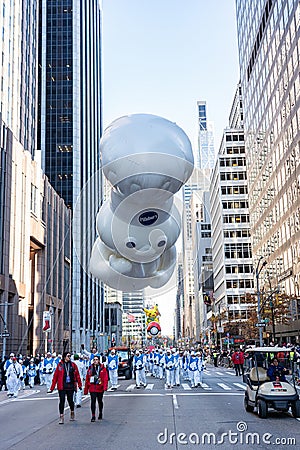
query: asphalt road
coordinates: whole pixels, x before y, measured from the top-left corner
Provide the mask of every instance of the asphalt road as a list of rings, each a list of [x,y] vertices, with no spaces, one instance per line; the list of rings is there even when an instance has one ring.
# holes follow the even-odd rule
[[[75,410],[76,422],[69,422],[69,409],[65,410],[66,416],[64,425],[58,425],[58,393],[46,394],[45,386],[36,386],[34,390],[23,390],[17,399],[8,399],[5,392],[0,392],[0,449],[31,450],[97,449],[114,450],[153,450],[167,448],[179,449],[210,448],[230,449],[237,448],[283,449],[300,447],[300,422],[289,414],[270,412],[267,419],[261,419],[254,413],[248,413],[244,410],[243,403],[244,386],[241,378],[235,376],[232,369],[216,368],[209,366],[205,373],[202,387],[191,389],[188,383],[182,381],[181,386],[171,390],[165,389],[164,381],[147,376],[148,388],[136,390],[133,380],[120,379],[118,390],[106,392],[104,398],[104,420],[91,423],[90,404],[89,397],[84,399],[82,408]]]

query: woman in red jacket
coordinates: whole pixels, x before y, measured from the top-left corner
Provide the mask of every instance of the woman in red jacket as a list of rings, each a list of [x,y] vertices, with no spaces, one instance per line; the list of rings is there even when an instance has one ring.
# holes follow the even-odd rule
[[[82,390],[82,384],[79,372],[76,364],[70,361],[71,356],[70,352],[64,352],[62,358],[57,367],[55,371],[50,389],[51,393],[55,389],[56,383],[59,394],[59,405],[60,419],[59,424],[64,424],[64,414],[65,398],[67,395],[67,400],[70,407],[70,420],[73,421],[75,420],[74,407],[74,393],[78,388]]]
[[[98,356],[94,356],[93,363],[88,370],[86,378],[84,393],[86,396],[88,392],[90,392],[91,402],[91,411],[92,415],[91,422],[95,422],[96,400],[98,401],[99,410],[99,414],[98,419],[101,420],[103,416],[103,397],[104,391],[106,391],[108,387],[108,376],[107,369],[101,364]]]

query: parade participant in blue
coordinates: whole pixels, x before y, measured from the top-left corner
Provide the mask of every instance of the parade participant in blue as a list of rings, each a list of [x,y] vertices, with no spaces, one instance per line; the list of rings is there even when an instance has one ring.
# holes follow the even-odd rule
[[[149,352],[148,357],[149,371],[151,374],[151,376],[155,376],[154,373],[154,352],[152,348]]]
[[[82,354],[88,357],[89,359],[89,367],[93,362],[93,360],[95,356],[98,356],[100,360],[102,363],[100,355],[98,352],[96,347],[93,347],[91,352],[89,352],[84,348],[84,344],[81,344],[81,348]]]
[[[6,372],[7,380],[8,396],[16,398],[18,395],[18,393],[20,385],[20,381],[22,381],[23,377],[23,373],[22,366],[17,362],[17,358],[13,356],[12,361],[12,362],[9,366]]]
[[[111,387],[112,390],[117,390],[118,378],[118,366],[119,362],[118,357],[115,351],[115,349],[112,349],[109,354],[107,358],[107,366],[109,373],[109,378],[111,382],[112,386]]]
[[[27,368],[28,383],[31,389],[32,388],[34,387],[35,376],[36,378],[37,372],[37,367],[35,363],[33,358],[31,358],[29,364]]]
[[[180,357],[179,352],[175,349],[177,348],[172,348],[172,353],[174,357],[174,385],[179,386],[180,386]]]
[[[155,378],[159,378],[159,360],[160,362],[159,354],[159,350],[160,349],[156,348],[153,353],[153,375]]]
[[[198,359],[194,351],[191,351],[188,368],[189,372],[189,378],[191,383],[191,387],[193,388],[196,387],[197,379],[198,363]]]
[[[137,349],[133,358],[133,368],[135,373],[136,383],[136,388],[138,389],[142,386],[146,386],[145,366],[145,362],[146,363],[144,354],[138,350]]]
[[[196,354],[197,360],[198,358],[197,366],[197,370],[195,376],[195,385],[200,387],[203,382],[203,379],[204,363],[205,365],[203,353],[202,351],[198,351]]]
[[[7,380],[7,374],[6,374],[8,367],[12,364],[13,360],[13,359],[15,356],[15,354],[14,353],[10,353],[9,359],[6,360],[4,364],[4,370],[6,378]],[[7,395],[9,395],[8,393]]]
[[[167,388],[171,388],[174,384],[174,374],[175,362],[174,355],[172,354],[170,349],[168,349],[167,348],[166,353],[164,356],[164,365],[166,376],[166,384]]]
[[[42,355],[39,363],[38,366],[39,377],[40,383],[41,386],[46,384],[45,381],[45,375],[43,371],[44,363],[44,358]]]
[[[165,355],[162,348],[161,350],[160,348],[158,358],[159,362],[158,371],[158,377],[159,379],[163,379],[164,375],[164,359]]]
[[[189,361],[190,355],[189,351],[185,350],[183,353],[183,354],[181,362],[182,372],[182,376],[185,381],[189,381],[189,371],[188,369],[189,365]]]
[[[23,390],[25,390],[25,380],[27,377],[27,368],[22,358],[19,359],[19,364],[20,364],[22,368],[23,376],[21,380],[20,378],[19,384],[19,388]]]
[[[44,376],[45,383],[47,388],[47,393],[51,393],[50,389],[53,377],[54,372],[56,368],[56,366],[55,361],[50,352],[47,352],[46,356],[44,359],[42,369]]]

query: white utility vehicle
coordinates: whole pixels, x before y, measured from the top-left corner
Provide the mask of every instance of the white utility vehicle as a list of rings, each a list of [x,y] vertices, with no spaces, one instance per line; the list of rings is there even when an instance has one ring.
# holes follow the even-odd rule
[[[300,417],[300,402],[299,397],[295,383],[294,370],[294,365],[290,360],[289,355],[290,349],[283,347],[257,347],[246,349],[245,356],[249,358],[252,367],[247,370],[242,379],[246,385],[244,401],[244,405],[247,412],[252,412],[256,409],[260,418],[266,418],[268,413],[268,409],[271,408],[281,412],[286,412],[291,408],[292,415],[296,418]],[[267,369],[270,363],[270,354],[277,358],[280,354],[279,363],[288,369],[285,373],[291,375],[290,380],[281,381],[277,375],[277,380],[271,381],[267,374]],[[282,355],[286,355],[283,362]]]

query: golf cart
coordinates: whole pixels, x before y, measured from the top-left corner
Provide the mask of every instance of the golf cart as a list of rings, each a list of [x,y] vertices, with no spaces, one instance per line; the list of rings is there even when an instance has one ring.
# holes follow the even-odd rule
[[[244,405],[247,412],[253,412],[256,407],[259,418],[267,418],[268,407],[283,412],[287,412],[291,406],[292,415],[296,418],[300,417],[300,402],[298,393],[295,385],[295,381],[293,363],[290,362],[289,355],[290,348],[280,347],[258,347],[245,350],[245,355],[250,363],[250,367],[244,375],[243,380],[246,386],[244,401]],[[278,354],[281,355],[280,362],[284,361],[283,365],[287,368],[291,367],[291,371],[286,370],[284,374],[291,374],[291,380],[287,381],[279,381],[279,376],[276,376],[276,381],[271,381],[267,374],[267,370],[271,355],[279,359]],[[288,355],[283,361],[282,355]],[[274,375],[279,375],[275,370]]]

